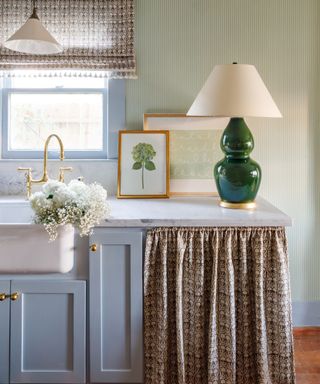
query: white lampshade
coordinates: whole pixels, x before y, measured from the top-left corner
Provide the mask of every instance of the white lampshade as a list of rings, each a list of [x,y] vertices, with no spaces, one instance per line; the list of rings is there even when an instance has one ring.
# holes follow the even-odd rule
[[[57,53],[62,52],[63,48],[62,47],[41,23],[36,14],[35,9],[33,14],[20,29],[17,30],[3,45],[7,48],[11,50],[29,54],[53,54]]]
[[[197,96],[187,114],[187,115],[202,116],[231,117],[282,117],[281,113],[276,105],[264,83],[256,69],[253,65],[235,64],[229,64],[225,65],[219,65],[215,66],[203,87]]]

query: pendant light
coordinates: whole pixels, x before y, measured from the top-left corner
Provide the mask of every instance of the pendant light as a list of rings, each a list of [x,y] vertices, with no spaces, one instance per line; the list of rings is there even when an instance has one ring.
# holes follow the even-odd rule
[[[32,14],[21,28],[16,31],[3,45],[7,48],[11,50],[19,52],[28,54],[45,55],[58,53],[62,52],[63,48],[41,23],[37,14],[37,10],[35,0],[33,0],[33,10]]]

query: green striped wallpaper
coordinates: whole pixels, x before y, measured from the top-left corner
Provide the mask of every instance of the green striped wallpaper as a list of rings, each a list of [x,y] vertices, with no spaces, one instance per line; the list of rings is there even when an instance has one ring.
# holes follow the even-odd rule
[[[139,79],[127,81],[127,124],[129,129],[141,129],[143,112],[186,112],[215,64],[236,62],[254,64],[257,68],[283,114],[284,119],[249,119],[248,123],[254,135],[256,145],[252,156],[262,165],[263,177],[260,194],[294,218],[294,226],[288,230],[292,292],[295,300],[320,300],[320,193],[320,130],[319,125],[320,91],[319,41],[320,33],[320,0],[136,0],[136,39],[138,74]]]

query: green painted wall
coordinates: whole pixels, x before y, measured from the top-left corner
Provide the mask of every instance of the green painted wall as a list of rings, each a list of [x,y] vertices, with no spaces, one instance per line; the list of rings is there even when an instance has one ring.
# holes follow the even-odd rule
[[[256,144],[253,156],[262,166],[263,178],[260,194],[276,205],[294,218],[294,227],[288,229],[292,291],[294,300],[320,300],[320,196],[319,192],[320,182],[320,129],[319,125],[320,89],[319,41],[320,31],[320,0],[136,0],[136,37],[138,80],[127,81],[127,121],[129,129],[141,129],[143,112],[186,112],[215,64],[234,62],[255,64],[283,114],[283,119],[248,119],[248,123],[254,135]]]

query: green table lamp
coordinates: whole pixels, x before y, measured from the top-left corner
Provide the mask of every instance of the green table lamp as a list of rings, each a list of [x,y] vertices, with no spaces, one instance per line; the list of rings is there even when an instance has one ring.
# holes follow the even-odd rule
[[[255,199],[261,182],[261,169],[258,163],[250,158],[250,154],[254,147],[253,137],[243,117],[282,117],[280,112],[256,69],[253,65],[247,65],[234,63],[225,65],[216,65],[212,72],[186,115],[197,116],[230,117],[230,121],[223,133],[220,144],[221,148],[225,154],[224,158],[214,166],[214,177],[221,200],[220,205],[226,208],[250,209],[255,207]]]

